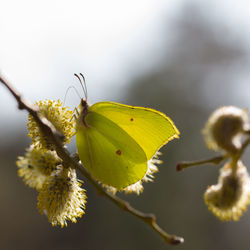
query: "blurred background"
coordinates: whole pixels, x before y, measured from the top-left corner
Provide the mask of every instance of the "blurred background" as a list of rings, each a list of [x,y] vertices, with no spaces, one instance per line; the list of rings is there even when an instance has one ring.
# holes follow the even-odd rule
[[[186,239],[183,245],[174,248],[183,250],[239,249],[244,250],[249,249],[250,211],[246,212],[239,222],[221,222],[208,211],[203,201],[203,194],[207,186],[217,183],[218,174],[220,166],[205,165],[181,172],[175,172],[176,163],[182,160],[194,160],[216,155],[205,147],[200,131],[212,111],[221,105],[235,105],[241,108],[250,108],[250,42],[250,4],[243,0],[211,1],[186,0],[102,1],[93,0],[53,1],[10,0],[1,3],[0,30],[0,70],[24,96],[33,102],[46,99],[63,99],[69,86],[74,85],[82,96],[82,91],[73,73],[82,72],[86,77],[90,102],[112,101],[155,108],[166,113],[175,123],[181,133],[180,139],[172,142],[162,149],[164,162],[161,166],[154,183],[145,184],[144,193],[138,197],[134,195],[120,195],[141,211],[156,213],[159,224],[168,232],[182,236]],[[47,221],[46,217],[39,214],[36,207],[37,193],[23,184],[22,180],[18,178],[15,163],[17,156],[23,155],[30,142],[26,135],[27,112],[17,110],[16,102],[4,87],[0,85],[0,217],[0,248],[5,250],[20,249],[54,250],[79,249],[132,250],[169,249],[173,247],[165,244],[157,234],[135,218],[119,209],[103,197],[99,197],[92,186],[86,181],[84,185],[87,191],[88,201],[85,215],[75,224],[70,223],[67,228],[52,227]],[[73,109],[80,101],[74,91],[70,91],[65,103]],[[250,165],[249,149],[243,158],[246,166]],[[74,143],[70,150],[75,151]]]

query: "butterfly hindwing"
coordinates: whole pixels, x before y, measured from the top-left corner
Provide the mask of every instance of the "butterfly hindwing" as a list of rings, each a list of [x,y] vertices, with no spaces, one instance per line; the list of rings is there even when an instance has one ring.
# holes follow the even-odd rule
[[[78,130],[76,136],[76,140],[79,156],[83,164],[93,177],[105,184],[110,185],[118,189],[121,189],[142,179],[146,172],[147,168],[147,158],[145,152],[135,140],[117,124],[100,114],[90,110],[84,119],[87,127],[82,124],[78,125]]]

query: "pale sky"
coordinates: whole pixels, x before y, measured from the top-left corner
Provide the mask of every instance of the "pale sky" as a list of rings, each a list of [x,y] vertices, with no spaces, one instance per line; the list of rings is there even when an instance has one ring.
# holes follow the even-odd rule
[[[30,0],[18,1],[8,0],[1,6],[0,27],[1,32],[0,63],[1,71],[5,73],[19,89],[31,98],[35,95],[39,97],[48,92],[52,94],[60,92],[59,97],[63,94],[68,86],[73,83],[73,72],[83,72],[88,80],[89,90],[94,85],[99,96],[104,83],[111,82],[115,79],[119,85],[119,77],[129,60],[136,60],[147,55],[157,42],[158,31],[157,25],[161,23],[162,14],[167,12],[171,13],[176,7],[176,1],[168,1],[168,5],[162,1],[149,0],[137,1],[118,1],[114,0],[104,1],[89,0],[81,1],[34,1]],[[144,60],[138,60],[141,64]],[[145,61],[144,64],[151,63]]]
[[[21,92],[32,101],[48,98],[53,99],[63,99],[67,89],[71,84],[78,85],[72,73],[82,72],[86,76],[90,101],[111,100],[116,102],[119,98],[119,92],[122,92],[133,75],[153,66],[156,60],[155,51],[160,50],[162,45],[161,34],[162,25],[172,20],[182,4],[189,0],[128,0],[124,1],[114,0],[74,0],[70,1],[60,0],[41,1],[27,0],[9,0],[2,2],[0,20],[0,70],[15,86]],[[246,35],[246,42],[249,42],[250,20],[250,6],[245,0],[237,1],[232,0],[218,1],[213,0],[206,4],[208,11],[212,10],[215,17],[226,21],[229,26],[235,26],[238,32]],[[12,97],[0,85],[0,105],[5,108],[0,110],[0,116],[7,121],[17,113]],[[76,106],[79,102],[79,98],[72,92],[68,98],[68,105]],[[168,35],[171,39],[171,29]]]

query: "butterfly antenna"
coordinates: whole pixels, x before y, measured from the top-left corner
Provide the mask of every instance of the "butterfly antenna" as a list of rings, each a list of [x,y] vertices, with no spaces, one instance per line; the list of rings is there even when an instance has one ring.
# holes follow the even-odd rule
[[[82,80],[79,76],[79,75],[75,73],[74,75],[79,81],[82,87],[84,94],[84,95],[87,100],[87,93],[85,81],[84,77],[83,76],[84,81],[84,85],[83,86],[83,81]],[[82,76],[81,72],[80,75]]]
[[[68,87],[64,97],[63,103],[63,107],[64,107],[67,95],[70,89],[73,88],[80,99],[81,99],[81,98],[78,92],[74,86],[72,85]]]
[[[85,90],[86,97],[85,95],[87,101],[88,97],[88,93],[85,79],[84,75],[81,73],[80,74],[81,78],[82,77]]]

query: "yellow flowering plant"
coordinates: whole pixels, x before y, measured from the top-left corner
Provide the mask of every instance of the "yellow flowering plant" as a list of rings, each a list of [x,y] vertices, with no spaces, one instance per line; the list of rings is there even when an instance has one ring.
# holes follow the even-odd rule
[[[177,171],[190,167],[208,163],[219,164],[224,160],[228,160],[220,170],[220,173],[217,184],[208,187],[204,194],[204,201],[210,211],[222,221],[239,220],[243,213],[247,208],[250,203],[250,180],[248,172],[241,159],[246,147],[250,144],[250,131],[249,118],[246,110],[231,106],[227,106],[216,109],[211,115],[202,131],[206,145],[210,149],[223,154],[206,160],[177,163]]]
[[[63,103],[59,100],[55,101],[51,100],[45,100],[44,102],[40,101],[35,103],[35,106],[39,108],[40,113],[47,119],[52,122],[55,127],[64,137],[63,144],[69,143],[73,135],[75,134],[74,123],[73,118],[72,120],[73,112],[67,107],[63,107]],[[28,135],[32,140],[32,146],[39,149],[54,150],[54,146],[48,139],[41,130],[39,126],[32,115],[29,114],[27,126],[29,131]]]
[[[37,189],[39,193],[38,198],[38,209],[41,214],[45,214],[48,218],[49,222],[54,226],[59,225],[62,227],[67,226],[67,221],[71,221],[75,223],[78,217],[81,217],[84,213],[86,199],[85,190],[81,188],[82,181],[78,180],[77,178],[75,169],[63,166],[62,161],[54,149],[55,149],[54,145],[50,142],[41,130],[33,116],[29,115],[27,124],[29,131],[28,135],[32,140],[31,146],[27,149],[24,157],[19,156],[16,163],[18,167],[18,174],[28,186]],[[44,102],[40,101],[35,104],[43,115],[50,121],[63,136],[62,145],[70,142],[71,137],[75,134],[74,123],[72,119],[73,113],[68,107],[63,107],[63,103],[59,100],[55,101],[49,100],[45,100]]]

